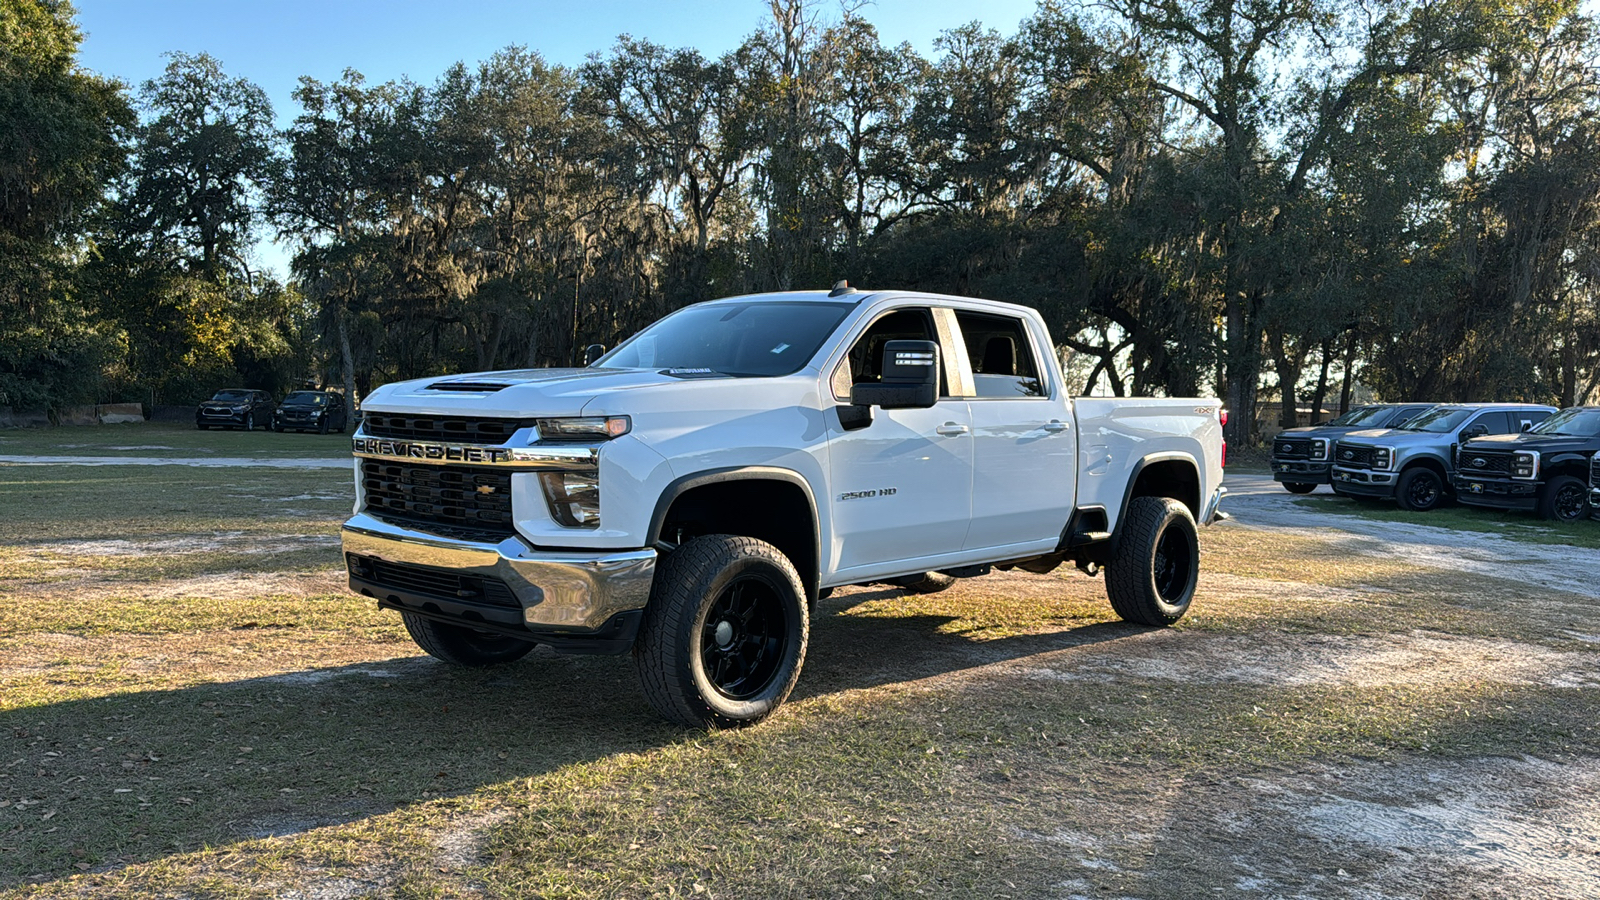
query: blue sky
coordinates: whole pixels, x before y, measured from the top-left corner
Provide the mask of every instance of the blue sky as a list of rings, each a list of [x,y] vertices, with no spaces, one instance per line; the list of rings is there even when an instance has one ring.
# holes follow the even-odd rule
[[[765,0],[704,0],[697,2],[647,0],[322,0],[75,0],[79,26],[85,33],[79,62],[85,67],[137,87],[163,70],[167,51],[206,52],[219,59],[228,75],[248,78],[266,89],[282,122],[295,115],[291,94],[300,75],[331,81],[352,67],[376,83],[406,76],[430,84],[454,61],[480,61],[505,46],[522,43],[551,61],[575,67],[591,52],[608,50],[621,33],[673,47],[693,46],[711,57],[731,49],[761,24],[769,9]],[[885,44],[909,41],[920,53],[931,56],[938,33],[976,20],[1007,35],[1035,9],[1035,0],[878,0],[863,7],[860,14],[876,25]],[[287,250],[264,242],[258,248],[258,263],[286,275]],[[828,19],[838,18],[838,6],[824,3],[817,10]]]
[[[483,0],[476,2],[398,0],[75,0],[79,24],[86,34],[80,61],[85,67],[136,85],[160,73],[166,51],[207,52],[221,60],[228,74],[247,77],[265,88],[282,114],[290,111],[290,92],[301,74],[329,81],[351,66],[377,82],[405,75],[428,84],[453,62],[481,60],[509,44],[522,44],[540,52],[549,62],[580,65],[588,53],[607,50],[622,32],[670,46],[693,46],[712,56],[733,48],[763,21],[767,7],[765,0],[705,0],[699,3],[658,0]],[[889,44],[909,41],[923,54],[931,54],[934,37],[941,31],[976,20],[1009,35],[1034,8],[1034,0],[878,0],[861,9]],[[824,3],[817,8],[825,17],[838,18],[838,6]]]

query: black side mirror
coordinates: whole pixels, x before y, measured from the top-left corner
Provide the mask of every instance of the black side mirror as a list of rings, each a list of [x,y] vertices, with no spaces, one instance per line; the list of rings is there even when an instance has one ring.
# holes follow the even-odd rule
[[[930,408],[937,403],[939,384],[939,346],[931,341],[893,340],[884,344],[881,383],[855,384],[851,390],[851,404],[859,406],[876,406],[886,409]]]
[[[1474,438],[1484,436],[1489,433],[1489,429],[1487,425],[1480,423],[1469,428],[1463,435],[1467,438]]]
[[[596,343],[587,346],[584,353],[584,367],[593,365],[597,360],[605,354],[606,350],[606,346]]]

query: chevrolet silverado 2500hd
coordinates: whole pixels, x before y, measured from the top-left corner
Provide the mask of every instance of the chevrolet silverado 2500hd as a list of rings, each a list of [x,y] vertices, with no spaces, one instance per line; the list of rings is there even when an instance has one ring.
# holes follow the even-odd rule
[[[1069,399],[1042,319],[1031,309],[999,302],[903,292],[861,292],[842,289],[750,296],[698,303],[667,316],[585,368],[509,371],[422,379],[383,386],[368,397],[354,443],[357,504],[342,533],[350,587],[400,613],[414,640],[430,654],[458,665],[486,665],[519,658],[539,642],[567,652],[632,653],[647,698],[665,717],[688,725],[721,727],[758,721],[785,700],[799,676],[816,598],[835,586],[891,581],[922,591],[1002,567],[1041,572],[1072,562],[1091,574],[1104,567],[1111,606],[1126,621],[1158,626],[1176,622],[1189,608],[1199,575],[1197,524],[1216,519],[1222,494],[1221,410],[1216,399]]]

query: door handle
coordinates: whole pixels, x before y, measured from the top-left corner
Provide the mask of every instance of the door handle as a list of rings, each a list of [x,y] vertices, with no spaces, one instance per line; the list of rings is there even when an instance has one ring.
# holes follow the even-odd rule
[[[955,436],[968,433],[969,428],[965,425],[952,422],[948,422],[936,428],[936,433],[942,436]]]
[[[1043,430],[1050,433],[1060,433],[1068,430],[1068,425],[1057,420],[1053,420],[1043,426]]]

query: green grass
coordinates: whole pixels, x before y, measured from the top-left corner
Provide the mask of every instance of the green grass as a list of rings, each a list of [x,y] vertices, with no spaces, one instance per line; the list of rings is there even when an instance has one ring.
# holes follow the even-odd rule
[[[1503,757],[1577,766],[1600,757],[1597,688],[1505,681],[1466,665],[1457,677],[1419,684],[1213,682],[1163,673],[1220,647],[1340,650],[1427,635],[1506,647],[1506,655],[1592,653],[1592,601],[1500,580],[1426,569],[1354,551],[1335,534],[1308,537],[1224,526],[1203,532],[1205,583],[1192,615],[1164,634],[1117,623],[1096,580],[1072,573],[989,576],[927,597],[874,588],[842,591],[820,607],[800,688],[779,715],[755,729],[707,734],[664,725],[644,703],[627,657],[563,657],[544,649],[498,670],[454,670],[420,655],[395,616],[341,590],[336,524],[348,511],[349,473],[313,470],[20,467],[0,469],[0,898],[376,896],[413,897],[888,897],[1231,896],[1240,859],[1285,867],[1264,895],[1346,896],[1363,882],[1338,882],[1336,870],[1377,878],[1381,861],[1305,835],[1270,800],[1286,780],[1324,772],[1430,770]],[[1419,859],[1407,864],[1444,896],[1488,896],[1509,882]],[[1552,808],[1591,801],[1575,795],[1540,797]],[[1094,662],[1124,666],[1096,679]]]
[[[113,425],[8,429],[0,430],[0,455],[174,457],[256,457],[260,458],[347,457],[350,451],[349,434],[276,433],[260,428],[250,432],[239,430],[200,430],[191,424],[149,422]]]
[[[1600,521],[1593,520],[1574,523],[1562,523],[1540,520],[1531,513],[1488,509],[1462,505],[1445,507],[1422,513],[1403,510],[1390,503],[1365,502],[1341,497],[1306,496],[1294,498],[1294,502],[1320,513],[1353,516],[1379,521],[1423,525],[1477,533],[1493,534],[1509,539],[1528,543],[1565,545],[1600,550]]]

